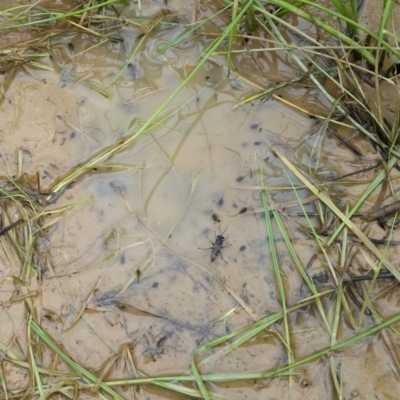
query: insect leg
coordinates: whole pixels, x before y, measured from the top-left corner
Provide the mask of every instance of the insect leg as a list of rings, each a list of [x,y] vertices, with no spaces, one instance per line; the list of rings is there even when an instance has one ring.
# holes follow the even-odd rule
[[[215,244],[206,234],[207,239],[210,241],[213,246],[215,246]]]
[[[222,252],[223,251],[219,250],[219,254],[220,254],[223,261],[228,264],[228,263],[224,258],[222,254]],[[224,247],[226,247],[225,245]]]

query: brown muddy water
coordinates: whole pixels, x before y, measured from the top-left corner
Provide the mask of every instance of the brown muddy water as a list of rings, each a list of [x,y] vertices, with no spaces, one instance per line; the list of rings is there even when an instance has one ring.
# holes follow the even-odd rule
[[[298,167],[321,181],[376,164],[381,159],[371,144],[360,137],[355,141],[365,156],[362,160],[333,136],[325,136],[321,145],[323,156],[316,171],[313,150],[319,136],[320,123],[284,104],[285,100],[315,112],[329,112],[313,88],[302,86],[286,88],[267,100],[238,105],[241,101],[272,83],[289,79],[297,74],[285,52],[238,54],[233,61],[241,76],[228,73],[224,56],[214,55],[170,104],[156,126],[115,156],[68,187],[47,210],[77,204],[63,216],[55,218],[35,244],[34,266],[36,275],[26,282],[20,282],[21,264],[8,250],[9,236],[2,235],[0,279],[0,338],[3,354],[7,348],[17,349],[28,359],[26,305],[21,299],[23,285],[31,295],[40,325],[71,359],[108,381],[146,377],[182,375],[189,370],[193,352],[201,345],[282,310],[270,255],[260,189],[266,188],[271,196],[272,207],[281,211],[292,243],[305,266],[317,251],[315,240],[304,232],[306,222],[290,188],[284,166],[269,147],[272,142]],[[162,17],[167,21],[146,32],[148,25],[125,23],[115,34],[120,40],[111,41],[73,30],[49,39],[52,54],[37,60],[49,69],[21,66],[3,96],[0,119],[2,176],[35,177],[38,171],[41,189],[44,193],[73,169],[142,125],[197,65],[199,56],[211,42],[212,35],[228,22],[227,15],[209,22],[201,33],[161,54],[158,50],[183,32],[187,24],[215,13],[222,5],[218,2],[175,2],[147,1],[143,2],[143,15],[154,21]],[[337,352],[333,366],[343,381],[343,399],[396,399],[400,388],[399,371],[391,353],[399,342],[398,336],[385,332]],[[287,377],[209,384],[209,390],[227,399],[336,399],[329,358],[323,358],[296,369],[291,386]],[[282,341],[283,327],[280,322],[239,348],[214,358],[217,348],[198,357],[202,374],[272,371],[287,362],[287,353]],[[294,358],[299,359],[329,346],[330,338],[313,306],[292,313],[289,320]],[[289,307],[309,295],[276,226],[275,239]],[[338,205],[352,204],[372,178],[366,173],[331,187]],[[382,316],[398,313],[396,289],[391,281],[378,283],[374,300]],[[125,399],[189,399],[152,385],[118,389]],[[9,392],[29,387],[31,378],[25,367],[8,361],[2,365]],[[70,367],[44,347],[40,365],[65,371]],[[224,237],[224,247],[212,263],[210,248],[221,233]],[[345,318],[340,319],[340,341],[356,333]],[[319,256],[307,271],[312,275],[321,274],[328,268]],[[132,2],[123,11],[125,20],[138,16],[138,3]],[[309,213],[316,213],[309,191],[299,190]],[[2,35],[2,49],[23,39]],[[368,235],[382,239],[386,234],[376,223]],[[390,260],[399,260],[398,249],[390,247],[387,256]],[[328,313],[333,313],[333,298],[323,299]],[[361,271],[367,268],[360,254],[354,263]],[[80,392],[80,398],[99,398],[97,392]],[[259,42],[251,39],[245,44],[249,49],[261,47]],[[366,317],[363,328],[374,325],[372,317]],[[337,260],[339,249],[331,248],[332,258]],[[17,213],[8,216],[13,221],[21,217]],[[365,203],[370,208],[374,203],[373,197]],[[87,85],[99,88],[107,97]]]

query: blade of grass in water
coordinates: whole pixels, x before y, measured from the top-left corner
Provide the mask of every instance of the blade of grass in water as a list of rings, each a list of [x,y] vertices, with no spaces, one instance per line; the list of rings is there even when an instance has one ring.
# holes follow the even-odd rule
[[[236,41],[236,35],[238,31],[237,26],[238,21],[235,23],[233,22],[237,20],[238,0],[234,0],[233,2],[232,9],[232,13],[231,17],[232,21],[231,24],[233,25],[233,29],[231,29],[229,37],[227,54],[228,76],[229,78],[230,70],[231,70],[233,66],[232,59],[232,49],[233,45]]]
[[[346,0],[344,3],[340,0],[330,0],[335,6],[339,12],[342,16],[351,20],[355,22],[354,24],[347,23],[347,32],[352,39],[356,38],[357,33],[358,13],[356,4],[356,0]]]
[[[376,57],[379,62],[375,66],[375,87],[377,107],[378,119],[382,125],[383,120],[381,111],[382,111],[381,103],[380,82],[378,78],[379,74],[379,65],[381,62],[381,58],[385,56],[385,53],[382,48],[383,43],[385,42],[384,37],[389,17],[390,11],[392,8],[392,0],[385,0],[379,28],[377,44],[377,48]]]
[[[8,400],[9,399],[8,395],[8,391],[5,379],[3,378],[5,377],[4,362],[0,363],[0,382],[2,390],[4,396],[4,400]]]
[[[343,291],[339,291],[336,293],[336,297],[334,305],[334,310],[332,327],[332,331],[330,343],[331,348],[337,343],[337,336],[339,325],[340,318],[341,314],[340,315],[342,301],[342,297]],[[333,353],[330,357],[330,369],[333,383],[336,391],[340,399],[341,388],[340,390],[341,386],[337,380],[337,376],[334,356]]]
[[[28,342],[29,356],[31,364],[31,368],[30,368],[33,373],[34,379],[38,388],[39,393],[41,398],[44,398],[44,391],[41,377],[37,367],[36,361],[33,353],[32,344],[33,342],[31,336],[31,330],[32,316],[29,317],[28,326]]]
[[[195,352],[191,360],[191,370],[202,395],[205,400],[211,400],[211,397],[207,390],[201,377],[197,369],[195,362],[195,358],[197,354],[197,352]]]
[[[291,345],[289,328],[287,310],[286,299],[282,276],[279,265],[279,261],[277,256],[273,232],[271,220],[271,215],[269,209],[268,200],[265,191],[261,191],[262,200],[264,209],[265,220],[266,224],[268,239],[270,247],[270,251],[273,267],[275,272],[275,276],[278,288],[284,319],[283,317],[285,336],[285,346],[287,349],[287,354],[288,362],[292,364],[293,358],[293,354],[291,349]],[[293,383],[292,382],[291,377],[289,377],[289,384]]]
[[[344,290],[338,290],[336,293],[336,297],[333,308],[332,327],[330,345],[333,346],[337,343],[337,336],[338,332],[341,313],[340,313],[342,306],[342,300],[344,297]],[[341,392],[340,385],[337,378],[335,360],[333,353],[329,360],[332,379],[336,392],[341,400]],[[344,266],[347,246],[347,227],[344,233],[342,242],[340,263],[341,267]],[[346,306],[346,313],[350,316],[353,327],[355,324],[351,314]],[[342,281],[340,278],[339,283],[339,287],[342,288]],[[343,267],[341,271],[343,271]]]
[[[255,17],[255,10],[254,5],[251,5],[248,10],[246,23],[247,25],[247,30],[250,32],[254,32],[256,29],[258,25],[257,21]]]

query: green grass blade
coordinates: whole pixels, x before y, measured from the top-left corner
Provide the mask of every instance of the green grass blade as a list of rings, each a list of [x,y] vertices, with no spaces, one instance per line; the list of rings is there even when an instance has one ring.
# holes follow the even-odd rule
[[[278,288],[281,304],[282,307],[285,337],[285,345],[287,349],[287,354],[288,362],[292,363],[293,358],[293,354],[291,348],[290,334],[289,327],[287,311],[286,299],[284,287],[277,254],[276,249],[273,232],[271,219],[271,215],[269,209],[268,200],[265,191],[261,191],[263,205],[268,238],[270,248],[270,252],[276,280]],[[291,377],[290,382],[291,384]]]
[[[207,390],[195,364],[195,357],[198,353],[196,351],[192,357],[191,364],[191,370],[202,395],[205,400],[211,400],[211,397]]]
[[[42,380],[36,364],[36,361],[34,356],[32,347],[31,330],[32,316],[29,317],[28,328],[28,342],[29,356],[31,364],[31,369],[33,373],[37,388],[41,398],[43,399],[44,397],[44,392]]]

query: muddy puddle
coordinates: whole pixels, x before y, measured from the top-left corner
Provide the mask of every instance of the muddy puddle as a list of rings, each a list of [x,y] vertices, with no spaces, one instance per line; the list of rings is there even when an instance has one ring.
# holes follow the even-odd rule
[[[15,359],[30,360],[28,349],[27,306],[23,299],[28,296],[41,327],[70,358],[107,382],[135,378],[185,375],[190,369],[193,352],[205,344],[282,310],[270,253],[261,190],[267,190],[271,209],[280,211],[292,243],[309,275],[324,275],[328,267],[322,258],[312,259],[318,248],[289,184],[287,171],[271,144],[313,179],[323,182],[371,166],[377,169],[381,159],[372,145],[360,136],[354,140],[363,158],[329,134],[321,140],[319,121],[285,104],[285,100],[316,113],[330,112],[314,88],[302,85],[282,89],[273,96],[242,105],[243,100],[270,84],[290,79],[296,71],[286,54],[253,52],[236,56],[234,62],[239,74],[229,73],[224,56],[214,55],[174,99],[146,133],[69,184],[50,205],[43,204],[42,233],[34,243],[33,274],[22,279],[21,270],[27,267],[11,246],[12,238],[24,238],[28,226],[21,227],[16,236],[1,235],[0,302],[0,337],[3,354],[12,347]],[[217,2],[177,2],[144,1],[142,13],[152,24],[135,23],[139,6],[136,1],[122,9],[127,23],[98,37],[71,29],[47,39],[52,51],[37,60],[43,68],[21,65],[10,82],[7,73],[1,74],[6,87],[0,108],[1,161],[3,180],[11,177],[42,193],[51,192],[55,185],[93,157],[137,131],[167,99],[197,65],[199,57],[228,18],[226,14],[209,22],[202,33],[161,53],[157,50],[171,42],[192,22],[214,14],[222,6]],[[290,386],[286,377],[210,383],[208,389],[218,398],[241,399],[289,398],[294,399],[333,399],[337,397],[331,377],[331,367],[343,378],[343,399],[395,399],[399,389],[398,370],[388,349],[398,343],[397,335],[386,332],[338,352],[333,365],[327,357],[296,369]],[[232,352],[218,353],[219,346],[203,352],[197,359],[202,374],[228,374],[270,371],[288,363],[281,321]],[[314,306],[308,306],[290,314],[291,345],[297,360],[328,346],[330,339]],[[295,266],[277,225],[273,225],[276,247],[289,307],[310,295]],[[374,177],[367,172],[329,186],[340,209],[354,202]],[[151,384],[118,387],[118,393],[125,399],[181,399],[192,398]],[[19,398],[32,379],[24,364],[6,360],[2,366],[8,391]],[[376,302],[383,317],[398,313],[394,281],[378,283]],[[71,371],[64,360],[42,345],[36,364],[56,371]],[[316,226],[318,210],[309,191],[300,188],[299,195]],[[3,225],[24,217],[18,208],[3,208]],[[338,329],[341,341],[355,332],[344,316]],[[387,233],[374,223],[368,236],[383,239]],[[386,257],[391,260],[399,259],[397,246],[388,247]],[[81,390],[78,398],[99,398],[95,390]],[[359,254],[354,261],[355,268],[366,270],[365,260]],[[333,313],[333,296],[322,300],[327,312]],[[71,389],[48,398],[74,398]],[[261,43],[249,38],[245,46],[256,49]],[[338,265],[339,245],[329,250]],[[363,328],[374,325],[372,317],[365,317]],[[47,374],[48,382],[57,384],[57,374]],[[16,38],[2,38],[4,49]],[[334,287],[332,280],[320,284],[328,290]],[[338,128],[340,135],[351,135],[347,128]],[[370,197],[364,205],[372,208],[375,199]],[[349,305],[354,312],[358,308],[356,301]],[[332,215],[325,213],[327,228]],[[48,212],[67,208],[54,216]],[[216,241],[224,247],[215,250]],[[392,239],[400,240],[395,230]],[[188,382],[186,388],[198,387]]]

